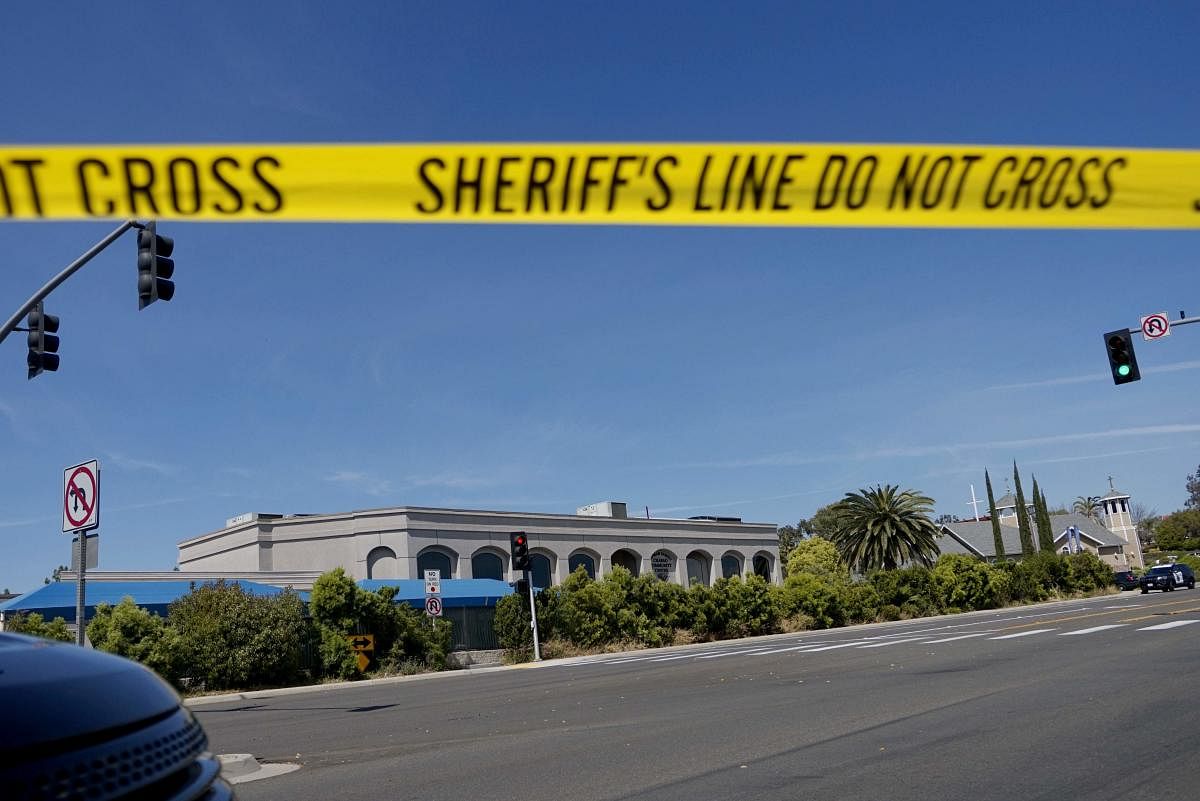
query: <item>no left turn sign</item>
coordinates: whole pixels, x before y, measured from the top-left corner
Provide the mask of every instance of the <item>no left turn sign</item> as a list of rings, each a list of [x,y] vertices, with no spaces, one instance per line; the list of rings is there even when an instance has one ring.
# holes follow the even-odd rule
[[[99,527],[99,467],[97,459],[85,463],[66,468],[64,472],[63,495],[63,532],[74,532],[90,530]]]
[[[1141,330],[1145,341],[1151,341],[1165,337],[1170,334],[1170,323],[1166,312],[1160,312],[1141,317]]]

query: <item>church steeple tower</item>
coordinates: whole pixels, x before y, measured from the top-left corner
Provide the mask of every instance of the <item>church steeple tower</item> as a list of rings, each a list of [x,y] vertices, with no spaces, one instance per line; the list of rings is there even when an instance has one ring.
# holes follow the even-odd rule
[[[1130,496],[1115,489],[1111,474],[1108,478],[1111,490],[1100,498],[1104,526],[1126,542],[1124,549],[1130,567],[1144,568],[1144,561],[1136,528],[1132,519],[1130,505]]]

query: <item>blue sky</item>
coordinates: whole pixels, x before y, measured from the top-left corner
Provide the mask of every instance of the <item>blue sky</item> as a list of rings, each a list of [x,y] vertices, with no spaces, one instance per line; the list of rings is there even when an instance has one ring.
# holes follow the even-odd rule
[[[1199,330],[1184,327],[1166,341],[1137,346],[1144,380],[1118,389],[1109,381],[1100,334],[1158,310],[1196,314],[1196,232],[815,230],[170,223],[161,230],[176,238],[177,298],[137,312],[133,237],[121,241],[52,295],[47,310],[62,316],[62,370],[26,382],[21,336],[0,345],[0,586],[29,590],[70,554],[58,517],[62,467],[96,456],[103,463],[102,569],[172,568],[177,540],[218,528],[241,511],[312,512],[404,504],[563,512],[607,498],[659,515],[730,514],[757,521],[791,523],[849,490],[883,481],[921,489],[958,515],[988,466],[999,489],[1015,458],[1056,503],[1117,486],[1163,513],[1182,506],[1185,476],[1200,463]],[[358,4],[340,8],[292,3],[95,6],[29,3],[18,12],[25,35],[8,35],[0,82],[6,142],[335,141],[863,141],[1195,147],[1200,121],[1194,49],[1200,18],[1189,3],[1069,10],[1043,3],[984,10],[957,3],[903,11],[891,3],[761,4],[754,11],[701,4]],[[109,223],[0,225],[0,318],[110,228]]]

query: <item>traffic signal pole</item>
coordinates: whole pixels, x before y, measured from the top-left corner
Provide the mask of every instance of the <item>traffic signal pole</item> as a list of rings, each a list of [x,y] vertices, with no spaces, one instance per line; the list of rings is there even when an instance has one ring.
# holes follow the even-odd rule
[[[531,570],[524,570],[523,575],[528,586],[528,597],[531,615],[531,623],[534,661],[541,661],[540,653],[539,632],[537,622],[535,599],[531,578]]]
[[[0,344],[4,341],[9,334],[18,329],[19,322],[55,289],[131,228],[143,228],[142,224],[134,220],[127,220],[116,229],[71,263],[41,288],[0,327]]]

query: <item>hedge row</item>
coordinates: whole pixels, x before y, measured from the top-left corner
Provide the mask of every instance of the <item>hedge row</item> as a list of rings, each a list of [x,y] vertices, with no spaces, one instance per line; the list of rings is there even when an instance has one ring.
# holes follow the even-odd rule
[[[757,577],[720,579],[711,587],[696,585],[689,589],[649,576],[634,577],[619,566],[601,580],[591,580],[581,568],[560,585],[538,592],[536,602],[541,640],[559,642],[578,649],[593,650],[615,645],[655,647],[683,640],[713,640],[993,608],[1012,603],[1033,602],[1063,595],[1096,591],[1113,585],[1113,571],[1096,556],[1086,553],[1065,556],[1042,552],[1022,561],[995,565],[964,555],[945,555],[931,568],[920,567],[878,572],[858,582],[820,568],[792,571],[782,586],[772,585]],[[528,658],[532,645],[527,599],[512,595],[498,602],[495,626],[500,643],[515,659]]]
[[[170,605],[165,618],[139,607],[128,597],[116,605],[100,604],[88,626],[88,637],[95,648],[130,658],[147,665],[181,690],[219,690],[292,685],[322,679],[348,679],[360,677],[349,637],[360,632],[373,633],[375,649],[371,672],[379,674],[409,673],[444,668],[451,641],[450,623],[441,621],[431,628],[423,614],[393,600],[395,588],[383,588],[373,593],[360,588],[340,569],[322,575],[314,585],[307,617],[302,602],[292,590],[266,597],[250,595],[238,585],[221,582],[194,586],[191,592]],[[36,614],[16,618],[8,629],[58,639],[71,639],[61,618],[47,624]]]

